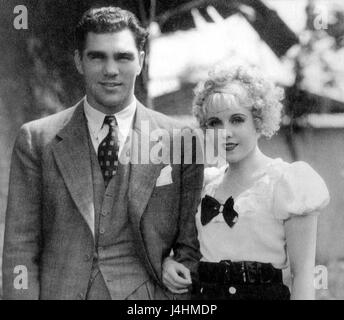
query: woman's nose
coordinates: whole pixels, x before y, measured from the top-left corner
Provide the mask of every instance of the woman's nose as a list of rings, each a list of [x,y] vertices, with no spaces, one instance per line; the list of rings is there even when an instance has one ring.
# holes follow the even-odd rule
[[[227,126],[224,126],[223,130],[223,134],[225,138],[229,138],[233,136],[233,131],[231,126],[229,125],[225,125]]]

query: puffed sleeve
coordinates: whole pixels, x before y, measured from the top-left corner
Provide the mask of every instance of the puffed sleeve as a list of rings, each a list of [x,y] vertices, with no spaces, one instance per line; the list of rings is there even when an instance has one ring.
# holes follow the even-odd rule
[[[316,214],[328,204],[330,199],[329,193],[326,184],[319,174],[306,163],[301,161],[297,161],[285,167],[281,175],[277,180],[274,186],[273,208],[275,217],[278,219],[287,219],[293,215]]]

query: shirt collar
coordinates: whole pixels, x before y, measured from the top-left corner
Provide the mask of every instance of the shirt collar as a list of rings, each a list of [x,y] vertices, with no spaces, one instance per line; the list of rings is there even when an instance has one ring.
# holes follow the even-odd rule
[[[123,109],[117,113],[113,114],[116,118],[118,125],[119,132],[124,136],[127,136],[130,130],[133,119],[135,114],[137,101],[134,96],[133,102]],[[97,136],[102,128],[106,114],[92,107],[88,102],[86,96],[84,99],[84,109],[90,130],[94,136]]]

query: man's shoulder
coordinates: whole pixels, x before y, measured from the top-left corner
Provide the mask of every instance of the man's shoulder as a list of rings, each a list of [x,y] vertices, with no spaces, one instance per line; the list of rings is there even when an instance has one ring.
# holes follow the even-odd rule
[[[155,110],[145,107],[146,111],[149,115],[151,117],[155,120],[159,127],[172,127],[174,124],[175,120],[171,117],[164,114]]]
[[[174,130],[172,129],[179,130],[188,130],[186,129],[192,130],[194,126],[190,123],[189,119],[182,119],[170,116],[157,111],[145,107],[145,108],[149,114],[155,121],[158,127],[170,131]]]
[[[26,123],[22,125],[18,134],[17,139],[18,143],[25,141],[31,141],[34,145],[43,147],[48,144],[55,139],[56,135],[62,130],[72,118],[79,104],[76,105],[51,115],[35,120]]]
[[[32,132],[39,131],[52,131],[57,130],[72,117],[77,106],[73,106],[71,107],[51,115],[38,119],[28,122],[23,125],[23,128],[25,128]]]

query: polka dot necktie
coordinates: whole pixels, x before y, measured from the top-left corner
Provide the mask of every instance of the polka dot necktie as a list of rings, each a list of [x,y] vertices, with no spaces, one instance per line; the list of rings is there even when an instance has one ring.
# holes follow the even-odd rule
[[[119,149],[118,138],[118,127],[117,122],[115,116],[106,116],[103,123],[109,126],[109,131],[107,135],[100,144],[98,148],[98,159],[105,183],[106,188],[112,177],[116,174],[118,166],[118,153]]]

